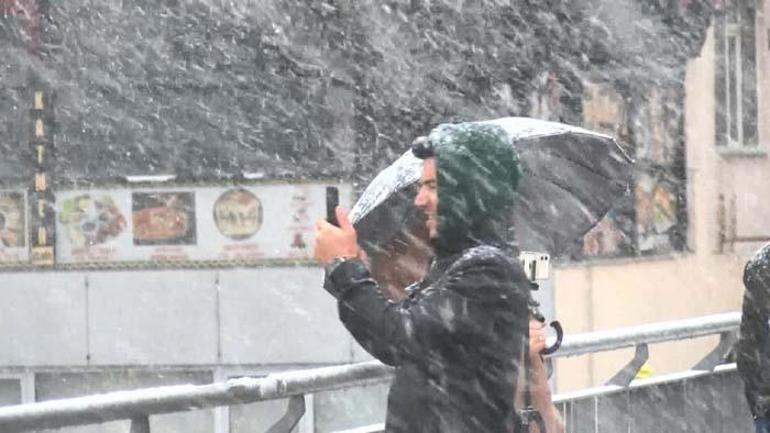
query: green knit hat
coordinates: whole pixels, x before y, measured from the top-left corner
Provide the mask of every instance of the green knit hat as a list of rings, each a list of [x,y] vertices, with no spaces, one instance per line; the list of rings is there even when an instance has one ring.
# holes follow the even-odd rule
[[[513,207],[521,172],[518,156],[507,133],[500,126],[478,123],[443,124],[433,130],[428,139],[432,146],[437,165],[438,201],[438,240],[443,244],[458,242],[458,238],[466,236],[481,224],[495,222],[509,229]]]

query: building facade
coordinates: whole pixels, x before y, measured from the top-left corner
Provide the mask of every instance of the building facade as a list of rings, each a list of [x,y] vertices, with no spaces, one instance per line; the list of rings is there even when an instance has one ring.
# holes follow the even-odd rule
[[[683,108],[686,157],[686,248],[661,255],[621,260],[596,260],[562,266],[555,274],[556,311],[569,332],[598,330],[740,310],[743,266],[754,251],[770,239],[766,224],[770,208],[764,202],[768,186],[768,141],[770,137],[770,80],[770,50],[767,18],[770,14],[767,2],[722,2],[698,55],[687,62]],[[559,392],[603,384],[633,356],[633,349],[579,358],[559,360],[557,374]],[[717,344],[714,337],[650,347],[650,366],[655,374],[685,370],[693,366]],[[653,209],[655,225],[665,221],[668,211],[665,205],[656,204]],[[610,119],[618,110],[609,109],[606,115]]]

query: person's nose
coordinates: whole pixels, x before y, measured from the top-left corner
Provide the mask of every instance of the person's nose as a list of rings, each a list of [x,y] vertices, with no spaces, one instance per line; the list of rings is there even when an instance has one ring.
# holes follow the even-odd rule
[[[426,205],[426,200],[423,188],[419,188],[417,195],[415,197],[414,202],[415,206],[421,209],[424,209]]]

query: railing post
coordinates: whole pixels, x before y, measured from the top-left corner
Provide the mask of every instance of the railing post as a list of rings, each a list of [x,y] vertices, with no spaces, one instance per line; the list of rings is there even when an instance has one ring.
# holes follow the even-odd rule
[[[139,417],[133,418],[131,420],[130,433],[150,433],[150,429],[149,418],[148,416],[143,416]]]
[[[718,365],[723,363],[737,340],[737,334],[734,330],[720,333],[720,340],[716,347],[692,368],[692,370],[700,370],[711,371]]]
[[[645,342],[636,346],[635,355],[629,363],[607,382],[608,385],[614,385],[626,387],[632,382],[639,370],[649,357],[648,345]]]
[[[286,412],[273,426],[268,429],[266,433],[290,433],[298,423],[304,414],[306,409],[305,404],[304,395],[295,395],[290,397]]]

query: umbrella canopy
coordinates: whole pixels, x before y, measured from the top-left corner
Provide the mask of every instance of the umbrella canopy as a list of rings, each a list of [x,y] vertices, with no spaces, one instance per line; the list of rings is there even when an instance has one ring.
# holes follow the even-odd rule
[[[545,251],[556,257],[562,254],[601,220],[619,199],[629,191],[632,160],[612,137],[569,125],[528,118],[509,117],[477,123],[498,125],[509,135],[511,144],[518,152],[522,171],[513,218],[517,243],[522,250]],[[422,168],[422,161],[408,152],[376,176],[353,207],[350,216],[358,231],[361,245],[370,252],[390,242],[395,234],[418,227],[422,216],[412,203]]]

